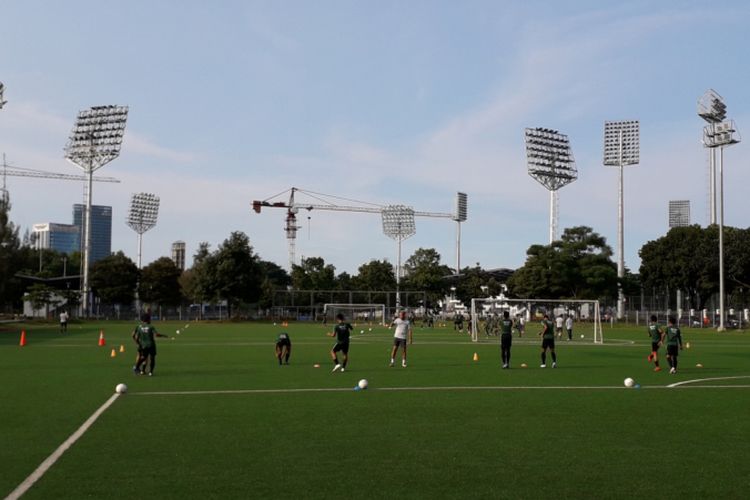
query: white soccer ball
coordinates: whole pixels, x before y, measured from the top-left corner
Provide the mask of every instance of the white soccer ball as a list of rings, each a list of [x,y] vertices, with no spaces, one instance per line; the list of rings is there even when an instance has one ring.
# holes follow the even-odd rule
[[[117,394],[124,394],[126,393],[128,389],[126,385],[122,383],[121,383],[117,385],[115,389]]]
[[[625,379],[624,382],[625,387],[632,388],[635,384],[635,380],[629,377]]]
[[[584,337],[585,339],[585,335],[582,334],[580,337],[583,339]]]
[[[180,330],[178,330],[180,329],[176,330],[176,334],[180,334]]]
[[[360,334],[364,334],[364,330],[362,330],[361,329]]]
[[[358,383],[358,387],[361,389],[367,389],[368,385],[368,381],[365,379],[361,379]]]

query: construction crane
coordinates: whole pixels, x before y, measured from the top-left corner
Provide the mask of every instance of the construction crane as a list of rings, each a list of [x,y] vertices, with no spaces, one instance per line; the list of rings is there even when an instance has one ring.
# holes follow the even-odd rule
[[[287,210],[286,223],[284,228],[288,244],[290,270],[296,262],[296,235],[300,228],[297,224],[297,215],[300,210],[318,210],[382,214],[394,205],[383,205],[323,194],[293,187],[264,200],[256,200],[252,202],[253,211],[260,214],[263,207],[276,208],[282,208]],[[456,272],[460,272],[460,223],[466,220],[467,212],[466,193],[456,193],[456,213],[449,213],[418,211],[413,211],[414,217],[423,217],[444,218],[452,220],[458,223],[457,240],[457,257]],[[303,194],[320,202],[321,203],[306,203],[295,200],[296,193]],[[289,193],[288,201],[272,201],[288,193]],[[344,205],[340,202],[353,203],[357,205]]]
[[[87,177],[82,175],[68,174],[52,172],[34,169],[24,168],[13,165],[9,165],[6,161],[5,154],[3,154],[2,173],[3,182],[1,190],[3,198],[7,201],[8,197],[8,193],[6,187],[6,176],[24,177],[63,180],[85,181]],[[120,183],[120,180],[110,177],[94,177],[93,180],[99,182]]]

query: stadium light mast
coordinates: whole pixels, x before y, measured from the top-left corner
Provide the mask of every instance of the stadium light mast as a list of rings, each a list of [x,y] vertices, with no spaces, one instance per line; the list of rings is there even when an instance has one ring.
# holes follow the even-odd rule
[[[456,269],[455,274],[460,275],[461,270],[460,266],[461,246],[461,222],[465,222],[467,219],[467,194],[462,192],[457,192],[456,197],[456,203],[455,216],[453,219],[457,224],[456,249]]]
[[[159,197],[154,194],[148,193],[138,193],[132,195],[126,224],[138,234],[138,268],[142,269],[142,238],[144,233],[156,226],[160,201]]]
[[[397,257],[396,280],[396,307],[400,308],[400,281],[402,272],[401,259],[401,245],[402,241],[414,235],[416,231],[414,212],[413,208],[402,205],[390,205],[383,207],[381,212],[383,229],[385,235],[397,241],[398,245]]]
[[[717,92],[712,89],[708,89],[698,100],[697,113],[701,118],[709,124],[709,127],[714,127],[726,119],[726,106],[722,98]],[[717,219],[716,175],[716,148],[709,148],[709,224],[717,224]]]
[[[723,167],[724,148],[740,142],[740,137],[733,120],[726,120],[726,107],[720,98],[712,101],[710,109],[702,108],[699,100],[699,115],[710,123],[703,128],[703,146],[713,151],[718,148],[719,154],[718,162],[719,166],[718,176],[719,190],[719,212],[718,216],[719,224],[719,311],[720,317],[718,331],[725,331],[725,293],[723,240],[724,222]]]
[[[604,155],[603,162],[605,166],[617,166],[619,170],[618,197],[618,259],[617,274],[621,281],[624,277],[624,166],[639,164],[639,122],[635,120],[628,121],[606,121],[604,132]],[[617,319],[622,319],[624,315],[624,295],[621,282],[618,286]]]
[[[65,158],[83,170],[87,177],[85,186],[86,206],[84,221],[83,270],[82,296],[82,313],[84,317],[89,315],[90,299],[89,268],[90,262],[91,242],[92,181],[94,172],[119,156],[127,118],[128,106],[107,105],[94,107],[79,112],[65,149]]]
[[[2,107],[8,102],[3,98],[5,86],[4,85],[1,81],[0,83],[0,109],[4,108]]]
[[[525,128],[525,140],[528,174],[550,191],[550,198],[549,244],[553,243],[557,237],[558,227],[558,200],[557,191],[561,188],[577,179],[577,168],[570,148],[568,136],[560,133],[556,130],[541,128]]]

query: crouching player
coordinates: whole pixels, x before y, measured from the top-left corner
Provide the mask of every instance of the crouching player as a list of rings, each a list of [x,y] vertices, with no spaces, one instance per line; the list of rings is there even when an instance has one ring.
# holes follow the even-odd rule
[[[279,365],[282,365],[282,357],[284,361],[284,364],[288,365],[292,347],[291,341],[289,335],[285,332],[281,332],[278,337],[275,346],[275,350],[276,356],[278,360]]]

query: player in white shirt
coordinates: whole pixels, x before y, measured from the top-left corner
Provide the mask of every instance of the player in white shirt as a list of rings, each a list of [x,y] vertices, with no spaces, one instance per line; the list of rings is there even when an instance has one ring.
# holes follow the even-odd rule
[[[570,315],[566,318],[565,323],[565,327],[567,332],[568,340],[569,341],[571,341],[573,337],[573,317],[574,316]]]
[[[394,340],[390,362],[390,367],[394,366],[396,354],[400,346],[402,349],[402,367],[407,367],[407,340],[410,345],[412,342],[412,328],[410,322],[406,318],[407,316],[405,311],[402,311],[396,319],[391,323],[391,327],[395,327],[394,334]]]
[[[562,315],[559,315],[555,320],[555,332],[557,335],[557,339],[561,338],[563,332],[563,328],[564,320]]]

